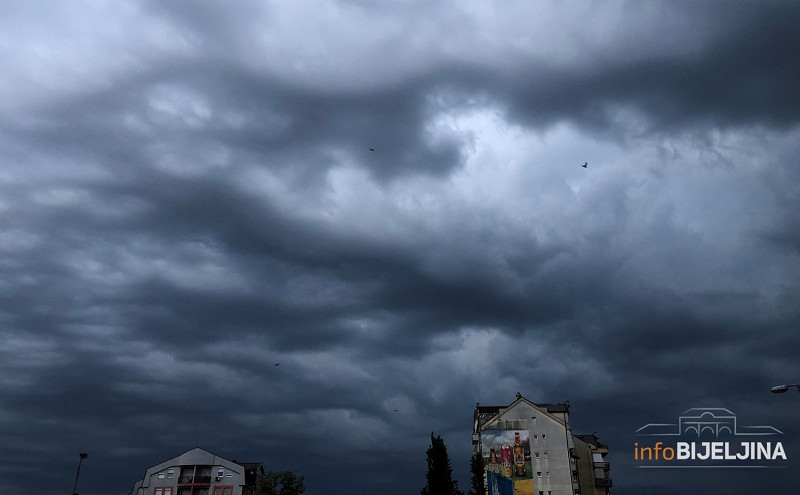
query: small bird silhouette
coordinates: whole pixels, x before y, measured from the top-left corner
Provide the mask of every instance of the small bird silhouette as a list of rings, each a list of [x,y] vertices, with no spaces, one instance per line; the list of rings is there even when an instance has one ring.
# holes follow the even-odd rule
[[[588,166],[588,161],[586,162],[582,165],[583,168],[587,168]]]
[[[373,148],[369,148],[369,151],[373,152],[376,150]]]
[[[280,363],[275,363],[274,365],[275,367],[279,366]]]

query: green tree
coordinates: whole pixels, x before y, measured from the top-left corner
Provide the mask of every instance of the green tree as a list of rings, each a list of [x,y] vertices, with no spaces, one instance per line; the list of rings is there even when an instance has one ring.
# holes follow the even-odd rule
[[[481,452],[475,452],[472,457],[470,462],[471,480],[471,488],[468,495],[485,495],[486,491],[484,482],[485,470],[485,463]]]
[[[420,491],[421,495],[464,495],[459,489],[457,481],[452,479],[452,468],[443,439],[439,436],[434,437],[433,431],[431,434],[431,444],[426,452],[427,458],[426,486]]]
[[[295,475],[292,471],[268,471],[262,478],[257,481],[255,495],[300,495],[304,493],[304,477]]]

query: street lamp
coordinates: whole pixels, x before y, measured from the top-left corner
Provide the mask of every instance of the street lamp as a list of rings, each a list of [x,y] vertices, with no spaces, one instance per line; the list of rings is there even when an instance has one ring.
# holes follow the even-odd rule
[[[787,392],[790,388],[794,387],[798,387],[797,388],[800,393],[800,384],[786,384],[784,385],[780,385],[772,387],[771,392],[777,394],[783,393]]]
[[[80,453],[79,455],[80,457],[78,466],[74,485],[72,495],[78,495],[76,490],[82,461],[88,457],[88,453]]]

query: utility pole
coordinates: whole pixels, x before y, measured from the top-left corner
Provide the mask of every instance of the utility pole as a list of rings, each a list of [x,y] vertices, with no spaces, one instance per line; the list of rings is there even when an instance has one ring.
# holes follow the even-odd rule
[[[82,461],[88,457],[88,453],[80,453],[79,455],[80,457],[73,489],[72,495],[78,495],[77,491],[76,490]]]

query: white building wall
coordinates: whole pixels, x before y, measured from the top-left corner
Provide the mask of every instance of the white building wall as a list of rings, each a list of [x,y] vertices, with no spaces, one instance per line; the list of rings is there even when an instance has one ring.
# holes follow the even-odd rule
[[[571,437],[566,426],[567,415],[563,413],[549,413],[524,400],[518,400],[500,413],[496,419],[481,426],[482,433],[497,429],[519,430],[528,429],[534,485],[534,495],[539,495],[540,490],[544,495],[573,495],[573,467],[568,450],[572,446]]]

